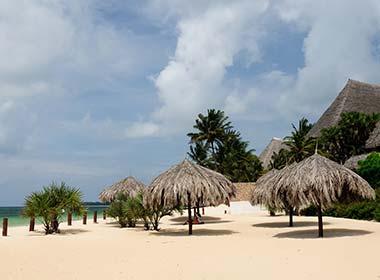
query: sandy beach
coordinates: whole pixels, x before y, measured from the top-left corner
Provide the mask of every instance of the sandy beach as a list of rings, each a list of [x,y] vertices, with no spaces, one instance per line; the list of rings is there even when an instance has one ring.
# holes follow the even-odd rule
[[[244,203],[234,203],[230,209],[225,206],[206,209],[205,224],[195,226],[193,237],[187,235],[187,228],[182,222],[187,218],[179,216],[164,218],[160,232],[144,231],[142,227],[121,229],[110,219],[94,224],[90,220],[86,226],[76,220],[71,228],[62,223],[62,234],[47,236],[41,233],[41,226],[37,226],[38,232],[29,233],[24,226],[9,228],[9,237],[0,238],[0,247],[1,279],[175,279],[360,279],[380,279],[380,266],[377,256],[380,249],[380,223],[324,217],[326,238],[318,239],[316,217],[295,217],[295,228],[287,228],[287,216],[269,217],[266,211],[251,209]],[[226,215],[223,210],[229,210]]]

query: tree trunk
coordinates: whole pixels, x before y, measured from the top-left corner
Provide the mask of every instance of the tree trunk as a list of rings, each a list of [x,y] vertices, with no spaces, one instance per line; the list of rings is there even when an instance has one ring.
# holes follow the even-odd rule
[[[34,231],[35,227],[35,218],[33,217],[30,218],[29,231]]]
[[[197,207],[197,214],[200,218],[201,215],[200,210],[200,204],[198,200],[196,207]]]
[[[68,226],[71,226],[72,224],[72,213],[70,212],[68,212],[67,218],[67,222]]]
[[[3,218],[3,225],[2,232],[2,236],[7,236],[8,232],[8,218]]]
[[[191,206],[191,195],[188,191],[188,223],[189,227],[188,234],[191,235],[192,235],[192,226],[193,220],[192,222]]]
[[[289,210],[289,227],[293,227],[293,214],[294,210],[293,207],[290,207]]]
[[[323,227],[322,214],[322,210],[321,205],[318,205],[318,237],[323,237]]]

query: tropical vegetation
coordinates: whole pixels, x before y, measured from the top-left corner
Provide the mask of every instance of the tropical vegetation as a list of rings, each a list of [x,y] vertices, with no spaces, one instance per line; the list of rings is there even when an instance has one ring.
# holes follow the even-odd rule
[[[119,194],[116,198],[110,205],[107,211],[108,215],[116,219],[120,226],[121,227],[135,227],[138,221],[142,221],[146,230],[152,229],[158,231],[159,227],[160,220],[165,216],[172,215],[174,211],[178,211],[181,209],[168,209],[163,207],[156,209],[151,209],[144,206],[143,199],[143,194],[141,191],[137,196],[133,197],[123,194]]]
[[[43,225],[46,234],[59,233],[59,226],[65,213],[81,214],[84,210],[82,198],[82,194],[79,189],[73,188],[68,186],[62,181],[60,185],[54,182],[44,188],[40,191],[34,192],[25,199],[25,203],[23,211],[24,216],[40,219]]]
[[[342,164],[352,156],[361,154],[365,152],[365,144],[371,133],[375,127],[377,122],[380,121],[380,114],[368,114],[357,112],[347,112],[341,114],[341,118],[337,125],[329,128],[322,129],[320,138],[318,140],[323,151],[330,159]]]
[[[208,109],[207,115],[199,114],[194,126],[195,132],[191,132],[187,134],[190,139],[190,151],[188,154],[192,160],[201,165],[221,173],[234,182],[250,182],[255,181],[260,175],[262,171],[262,166],[260,161],[256,155],[253,154],[254,150],[249,148],[249,142],[243,140],[240,133],[234,129],[228,118],[222,110]]]

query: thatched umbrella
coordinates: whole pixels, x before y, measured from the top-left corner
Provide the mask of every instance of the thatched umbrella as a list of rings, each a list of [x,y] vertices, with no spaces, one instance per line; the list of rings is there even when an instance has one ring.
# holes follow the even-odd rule
[[[270,208],[279,209],[285,209],[289,214],[289,226],[292,227],[293,225],[293,218],[294,206],[287,199],[286,189],[279,189],[276,180],[282,177],[279,174],[285,172],[295,164],[288,166],[280,170],[273,169],[268,172],[257,180],[255,189],[253,190],[250,201],[252,205],[261,204],[266,206]]]
[[[286,196],[286,202],[296,208],[300,208],[312,205],[316,206],[318,210],[319,238],[323,236],[322,210],[332,206],[334,202],[353,200],[358,198],[371,199],[375,199],[375,192],[365,180],[355,173],[347,168],[322,156],[316,154],[275,174],[271,180],[276,184],[277,196],[275,194],[273,203],[278,206],[284,205],[282,194]]]
[[[191,208],[201,205],[206,206],[216,206],[224,203],[228,204],[231,197],[235,195],[236,188],[226,177],[219,173],[196,164],[188,160],[185,160],[180,163],[171,167],[171,168],[155,178],[145,193],[144,200],[145,205],[151,208],[158,208],[162,207],[173,208],[180,206],[187,206],[188,210],[188,214],[189,234],[192,234],[192,225]]]
[[[145,189],[145,185],[131,176],[128,176],[128,177],[104,189],[99,195],[99,199],[103,202],[110,202],[114,201],[119,194],[124,194],[129,196],[134,197],[141,191]]]

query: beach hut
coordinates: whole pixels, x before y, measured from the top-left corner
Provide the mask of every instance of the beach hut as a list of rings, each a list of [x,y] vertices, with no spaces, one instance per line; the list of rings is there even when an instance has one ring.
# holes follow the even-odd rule
[[[219,173],[201,166],[186,159],[178,164],[173,166],[154,179],[146,191],[144,197],[144,204],[150,208],[158,208],[160,207],[175,208],[179,206],[184,206],[188,208],[188,216],[189,234],[192,235],[192,217],[191,211],[192,207],[207,206],[216,206],[224,203],[229,204],[230,200],[235,194],[236,188],[226,177]]]
[[[275,193],[278,197],[274,202],[276,205],[282,201],[282,196],[286,196],[286,201],[294,207],[299,208],[306,207],[310,205],[316,206],[318,211],[318,219],[319,237],[323,237],[322,209],[323,210],[333,205],[331,204],[341,201],[348,201],[360,198],[367,199],[375,199],[375,192],[365,180],[349,169],[316,153],[316,154],[275,174],[274,177],[269,177],[270,183],[276,184],[275,190],[279,190]]]
[[[293,165],[287,166],[282,170],[273,169],[268,172],[257,180],[256,186],[251,195],[250,203],[253,205],[261,204],[273,209],[284,209],[289,215],[289,226],[292,227],[293,225],[293,219],[294,207],[288,199],[287,194],[287,188],[277,188],[280,186],[276,183],[281,177],[281,173],[285,172],[295,164],[291,164]]]
[[[259,157],[260,161],[261,161],[264,168],[265,169],[269,169],[271,161],[272,161],[272,157],[275,153],[279,153],[281,149],[283,149],[288,150],[289,148],[281,138],[273,137],[269,144],[266,147],[262,152]]]
[[[110,203],[116,199],[117,195],[122,194],[124,194],[133,197],[137,196],[139,192],[144,190],[145,186],[143,183],[137,180],[133,177],[132,176],[128,176],[128,177],[106,188],[99,194],[99,198],[102,202],[106,202]]]

